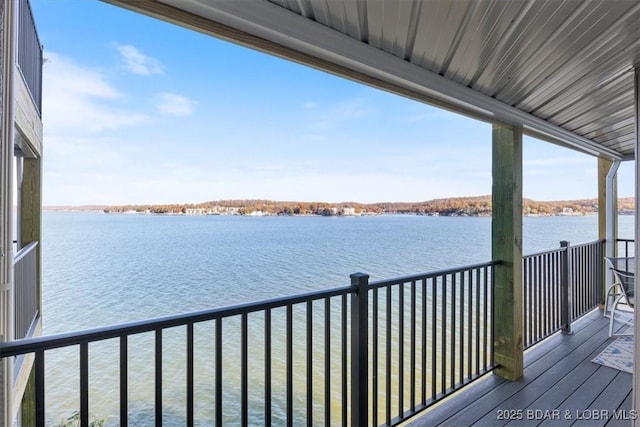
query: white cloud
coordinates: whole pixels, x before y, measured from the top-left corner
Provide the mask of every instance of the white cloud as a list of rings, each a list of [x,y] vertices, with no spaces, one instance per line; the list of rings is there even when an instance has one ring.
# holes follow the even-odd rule
[[[193,100],[181,95],[169,93],[161,93],[157,94],[158,102],[156,106],[159,111],[164,114],[179,116],[186,116],[191,115],[196,104]]]
[[[67,135],[93,133],[141,124],[150,121],[150,117],[146,114],[124,110],[115,102],[125,98],[123,94],[110,84],[103,72],[75,63],[69,59],[55,53],[47,52],[48,61],[44,68],[43,79],[43,121],[46,131],[49,135],[56,133]]]
[[[114,44],[120,54],[124,62],[127,69],[131,72],[135,74],[146,76],[154,74],[163,74],[163,68],[159,61],[154,58],[145,55],[135,47],[130,45],[124,45]]]

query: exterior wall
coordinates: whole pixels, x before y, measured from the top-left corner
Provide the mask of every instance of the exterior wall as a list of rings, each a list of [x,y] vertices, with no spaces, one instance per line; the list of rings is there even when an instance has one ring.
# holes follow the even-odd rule
[[[11,206],[13,151],[13,137],[12,90],[13,54],[11,33],[13,29],[12,0],[0,0],[0,110],[1,114],[0,119],[0,341],[11,339],[12,323],[12,309],[11,305],[12,297],[12,260],[11,219],[12,211]],[[12,363],[8,360],[1,360],[0,365],[0,424],[5,425],[11,425],[13,418],[11,411]]]
[[[24,238],[18,239],[25,243],[36,240],[40,242],[41,202],[41,158],[43,141],[42,120],[15,61],[15,51],[17,47],[16,14],[19,3],[15,0],[0,0],[0,200],[0,341],[14,339],[13,262],[15,253],[13,239],[14,210],[13,206],[14,194],[14,145],[18,145],[25,156],[23,176],[27,183],[21,194],[22,205],[18,217],[22,225]],[[33,357],[26,357],[20,366],[19,372],[14,372],[14,362],[12,358],[0,361],[0,425],[13,425],[18,414],[25,390],[33,388],[28,379],[32,377]],[[40,245],[38,245],[37,285],[39,289]],[[41,335],[41,319],[38,319],[34,334]],[[21,6],[29,6],[28,2],[20,2]],[[27,405],[27,410],[34,409]]]

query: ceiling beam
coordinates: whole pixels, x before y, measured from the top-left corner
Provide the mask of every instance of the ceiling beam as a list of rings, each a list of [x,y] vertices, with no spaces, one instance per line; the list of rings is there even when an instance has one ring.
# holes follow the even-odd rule
[[[416,65],[264,0],[253,0],[249,2],[221,0],[103,0],[111,3],[255,49],[282,57],[385,90],[488,122],[522,126],[525,134],[577,150],[589,154],[614,160],[623,159],[619,153],[598,143],[462,85]]]

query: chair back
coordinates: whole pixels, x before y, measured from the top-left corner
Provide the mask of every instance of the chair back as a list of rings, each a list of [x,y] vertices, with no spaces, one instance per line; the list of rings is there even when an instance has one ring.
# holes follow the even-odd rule
[[[630,272],[625,271],[616,269],[612,269],[614,275],[616,280],[622,287],[627,304],[631,307],[635,306],[634,305],[635,283],[635,274]]]
[[[610,269],[622,271],[631,273],[635,273],[635,257],[604,257],[609,265]]]

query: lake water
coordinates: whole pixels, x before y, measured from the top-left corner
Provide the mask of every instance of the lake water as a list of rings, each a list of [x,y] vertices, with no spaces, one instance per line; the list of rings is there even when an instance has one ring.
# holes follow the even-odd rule
[[[366,272],[375,280],[482,262],[490,260],[491,219],[476,217],[432,217],[411,215],[354,217],[298,217],[170,216],[47,212],[43,216],[43,323],[45,334],[76,330],[299,293],[305,291],[347,285],[352,272]],[[528,217],[524,219],[523,253],[528,253],[557,248],[561,239],[576,244],[597,240],[597,216],[572,217]],[[79,407],[77,392],[77,349],[47,352],[47,419],[57,421]],[[117,343],[109,342],[91,347],[90,375],[99,376],[101,381],[91,381],[91,413],[113,424],[117,413]],[[131,349],[138,354],[137,366],[133,360],[130,396],[132,406],[137,405],[131,420],[138,425],[150,423],[145,414],[152,414],[153,388],[152,354],[148,348],[151,337],[131,339]],[[184,382],[169,369],[165,377],[166,411],[184,411]],[[619,223],[621,237],[633,238],[633,216],[622,216]],[[202,420],[211,419],[206,407],[196,408]],[[165,351],[172,353],[172,337],[168,332]],[[175,349],[185,348],[177,332]],[[182,425],[177,416],[175,425]],[[202,393],[211,392],[212,385]]]

